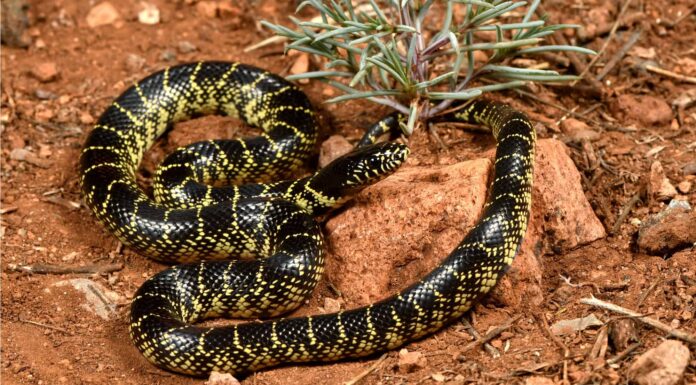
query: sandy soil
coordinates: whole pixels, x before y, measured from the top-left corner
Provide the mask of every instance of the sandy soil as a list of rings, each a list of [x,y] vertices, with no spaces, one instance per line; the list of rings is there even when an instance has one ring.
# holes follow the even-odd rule
[[[556,137],[568,143],[573,160],[582,174],[585,193],[610,236],[573,250],[547,250],[543,258],[543,304],[508,307],[492,300],[478,306],[468,319],[481,335],[516,316],[512,326],[489,343],[503,354],[495,359],[488,349],[464,347],[474,339],[460,322],[422,341],[408,345],[406,349],[422,353],[424,359],[410,372],[399,366],[399,352],[363,360],[324,365],[290,366],[262,372],[245,378],[243,384],[343,383],[376,363],[379,365],[360,384],[439,383],[625,383],[626,371],[635,356],[660,343],[665,333],[637,325],[632,342],[642,342],[634,352],[612,364],[606,362],[627,347],[607,343],[598,327],[551,339],[545,325],[594,313],[606,322],[621,317],[578,303],[590,295],[630,308],[692,333],[696,332],[696,286],[695,249],[687,247],[668,255],[649,256],[635,246],[639,224],[667,204],[650,197],[650,165],[659,160],[670,183],[677,187],[676,198],[696,206],[696,108],[673,104],[695,85],[646,69],[653,65],[681,75],[696,76],[696,25],[690,0],[632,2],[614,34],[609,33],[624,2],[555,0],[545,3],[553,21],[586,24],[584,32],[564,35],[598,51],[609,40],[605,53],[587,73],[593,79],[609,66],[610,70],[600,82],[581,82],[578,88],[533,86],[529,97],[506,92],[498,97],[526,112],[536,123],[540,137]],[[6,384],[194,384],[202,381],[171,374],[149,365],[131,344],[127,329],[128,301],[146,278],[165,267],[122,248],[80,202],[76,160],[90,127],[108,103],[130,83],[155,70],[175,63],[209,59],[242,61],[287,75],[298,56],[283,56],[281,44],[250,52],[243,49],[271,35],[256,23],[261,19],[284,22],[294,7],[281,1],[249,1],[208,14],[192,1],[151,1],[161,11],[161,21],[153,26],[137,22],[142,3],[132,0],[113,2],[120,17],[109,25],[92,28],[85,22],[92,2],[72,0],[30,0],[29,48],[2,48],[2,226],[2,378]],[[355,101],[336,107],[320,103],[334,93],[315,83],[303,86],[322,115],[322,139],[337,133],[353,140],[386,109]],[[439,131],[447,149],[422,132],[412,140],[413,155],[422,163],[452,163],[480,155],[494,144],[478,135],[445,128]],[[183,124],[148,154],[141,177],[145,183],[164,153],[185,142],[247,132],[228,128],[229,119],[207,118]],[[97,274],[28,274],[11,268],[35,264],[67,266],[112,265],[115,271]],[[103,319],[85,307],[87,295],[62,282],[85,277],[101,295],[109,319]],[[298,314],[317,313],[332,289],[323,281],[310,301]],[[642,35],[614,67],[610,61],[638,30]],[[560,56],[551,66],[568,73],[578,73],[581,69]],[[696,383],[696,360],[692,358],[683,383]],[[632,196],[646,189],[646,194],[629,206]],[[573,118],[588,125],[579,131]]]

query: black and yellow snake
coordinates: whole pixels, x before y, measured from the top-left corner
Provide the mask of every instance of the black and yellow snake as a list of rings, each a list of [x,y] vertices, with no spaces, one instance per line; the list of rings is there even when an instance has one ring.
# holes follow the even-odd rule
[[[204,261],[170,267],[146,281],[136,294],[131,309],[131,336],[138,349],[155,365],[181,373],[201,376],[214,371],[241,374],[288,362],[328,361],[363,356],[395,348],[435,331],[464,314],[483,295],[491,290],[512,262],[526,230],[530,206],[535,133],[525,115],[499,103],[476,101],[443,118],[488,126],[498,141],[495,163],[495,176],[481,220],[450,255],[426,277],[400,292],[369,306],[332,314],[244,323],[222,327],[192,326],[198,321],[213,317],[272,317],[296,308],[312,292],[323,270],[321,229],[309,214],[321,214],[341,203],[350,194],[392,172],[407,158],[408,147],[394,143],[370,144],[379,133],[394,129],[396,119],[392,116],[377,124],[357,149],[314,174],[298,180],[252,184],[289,175],[310,157],[318,135],[315,115],[305,95],[293,85],[273,74],[238,63],[204,62],[169,68],[151,75],[128,89],[107,108],[86,141],[80,162],[81,183],[85,201],[101,222],[124,243],[143,255],[165,262]],[[155,176],[154,201],[139,188],[134,175],[144,153],[173,122],[210,113],[235,116],[249,124],[263,129],[261,136],[239,140],[201,142],[180,149],[166,159]],[[240,260],[222,261],[231,256],[240,256]],[[227,187],[210,187],[221,184],[233,184]]]

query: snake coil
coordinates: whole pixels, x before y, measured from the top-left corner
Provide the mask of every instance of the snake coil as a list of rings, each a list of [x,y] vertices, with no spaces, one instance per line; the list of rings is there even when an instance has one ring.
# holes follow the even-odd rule
[[[168,263],[202,261],[173,266],[148,279],[136,293],[131,309],[130,334],[136,346],[150,362],[172,371],[201,376],[213,371],[242,374],[283,363],[333,360],[363,356],[395,348],[437,330],[469,310],[478,299],[490,290],[511,264],[526,231],[530,206],[535,133],[525,115],[497,102],[475,101],[444,119],[487,125],[497,140],[494,178],[481,220],[439,266],[413,285],[379,302],[363,307],[331,314],[244,323],[221,327],[193,326],[194,322],[213,317],[272,317],[296,308],[313,290],[323,271],[321,231],[311,215],[321,214],[341,204],[352,193],[394,171],[408,156],[408,147],[393,143],[372,144],[376,135],[396,128],[396,118],[388,117],[372,128],[357,150],[337,160],[316,173],[299,180],[261,183],[287,176],[308,160],[317,138],[317,126],[311,104],[299,89],[276,75],[238,63],[203,62],[172,67],[150,75],[127,90],[107,108],[88,137],[79,163],[84,200],[102,223],[126,245],[151,258]],[[263,130],[261,136],[237,140],[199,142],[177,150],[162,163],[154,179],[154,201],[138,187],[134,175],[145,151],[176,121],[211,113],[234,116]],[[236,254],[241,260],[219,260]],[[210,186],[234,183],[226,188]]]

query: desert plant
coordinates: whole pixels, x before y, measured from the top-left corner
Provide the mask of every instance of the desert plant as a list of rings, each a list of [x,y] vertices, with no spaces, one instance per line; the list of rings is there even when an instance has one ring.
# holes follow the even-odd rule
[[[576,76],[560,74],[556,71],[515,66],[510,63],[513,58],[535,55],[546,52],[573,51],[585,54],[594,54],[590,49],[567,45],[540,45],[545,37],[561,29],[579,27],[566,24],[546,25],[546,19],[535,17],[540,0],[534,0],[529,6],[526,1],[476,0],[369,0],[357,5],[349,0],[306,0],[299,5],[298,11],[306,7],[313,8],[319,16],[306,22],[290,16],[297,30],[265,21],[264,25],[291,42],[285,47],[325,58],[323,70],[289,76],[289,79],[313,78],[319,79],[340,90],[343,94],[326,101],[332,103],[361,98],[389,106],[408,115],[408,121],[403,128],[408,136],[418,121],[426,121],[449,107],[454,100],[471,99],[487,92],[523,86],[528,80],[542,83],[575,80]],[[485,51],[484,60],[476,61],[475,51]],[[475,80],[480,85],[471,86]]]

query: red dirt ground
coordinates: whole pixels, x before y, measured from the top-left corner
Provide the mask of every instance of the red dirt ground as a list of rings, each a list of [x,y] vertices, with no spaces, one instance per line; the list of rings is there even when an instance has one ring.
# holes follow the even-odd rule
[[[212,16],[201,15],[195,1],[153,1],[163,16],[158,25],[143,25],[136,19],[142,3],[132,0],[113,2],[122,18],[114,24],[90,29],[85,20],[93,1],[61,0],[30,0],[29,48],[3,48],[2,53],[2,240],[2,377],[6,384],[194,384],[202,381],[160,371],[146,362],[132,345],[128,336],[128,304],[136,289],[148,277],[165,267],[120,247],[118,241],[103,228],[80,202],[76,160],[90,127],[109,102],[131,83],[149,73],[174,63],[208,59],[242,61],[286,75],[298,57],[282,55],[283,47],[277,44],[247,53],[243,49],[271,35],[256,23],[262,19],[285,23],[295,6],[279,1],[248,1]],[[594,313],[606,321],[621,317],[578,303],[592,294],[602,299],[647,314],[682,330],[696,333],[696,273],[694,248],[686,248],[666,258],[638,253],[635,242],[639,222],[664,208],[665,204],[643,197],[618,227],[614,235],[571,251],[551,250],[543,257],[545,302],[541,306],[505,307],[489,300],[474,309],[471,324],[482,334],[518,315],[512,327],[490,343],[504,353],[497,359],[481,348],[463,349],[473,339],[460,322],[406,348],[424,355],[424,365],[409,373],[398,369],[398,352],[390,352],[360,384],[453,383],[626,383],[626,370],[636,355],[658,344],[665,334],[641,325],[636,328],[636,339],[643,344],[634,353],[612,365],[605,361],[621,351],[605,344],[606,354],[598,357],[589,354],[601,332],[596,328],[551,340],[543,325]],[[673,185],[696,184],[696,154],[696,108],[673,108],[672,103],[695,85],[646,70],[645,63],[692,77],[696,76],[696,25],[692,3],[688,0],[632,2],[602,57],[587,75],[595,78],[635,31],[643,30],[638,42],[597,86],[584,82],[577,88],[532,86],[532,97],[507,92],[500,97],[535,119],[540,137],[555,137],[568,142],[587,196],[608,232],[614,227],[623,206],[645,186],[652,162],[659,160]],[[544,2],[553,22],[586,24],[587,47],[600,50],[624,2],[555,0]],[[360,101],[332,107],[320,103],[334,94],[317,82],[302,86],[322,114],[322,138],[338,133],[354,141],[367,125],[388,111]],[[325,365],[290,366],[261,372],[245,378],[243,384],[334,384],[350,380],[376,362],[376,358]],[[424,163],[437,159],[461,160],[478,153],[467,148],[478,136],[448,129],[439,133],[449,148],[441,149],[437,141],[422,133],[411,140],[415,155]],[[208,118],[181,125],[150,154],[143,167],[147,174],[168,150],[197,139],[228,136],[227,119]],[[116,293],[116,315],[106,322],[83,308],[85,294],[55,283],[79,277],[89,278]],[[117,272],[93,275],[39,275],[13,271],[9,265],[58,264],[62,265],[123,264]],[[573,114],[600,137],[573,143],[573,132],[560,130],[558,122]],[[323,281],[310,301],[298,314],[315,314],[331,290]],[[695,350],[683,382],[696,383]],[[677,197],[696,206],[696,185]],[[563,57],[551,66],[568,73],[578,73]],[[37,79],[52,63],[56,66],[57,76],[44,82]],[[17,159],[24,148],[34,157]],[[568,33],[569,40],[584,35]],[[561,344],[569,349],[565,360]],[[560,277],[570,277],[571,286]]]

